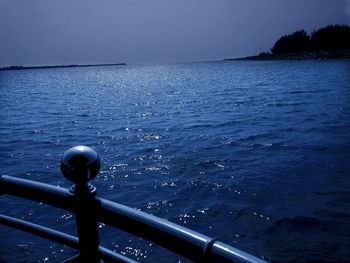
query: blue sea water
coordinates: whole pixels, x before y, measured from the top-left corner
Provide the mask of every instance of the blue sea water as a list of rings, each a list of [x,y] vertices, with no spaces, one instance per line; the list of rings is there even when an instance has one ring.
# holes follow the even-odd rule
[[[225,61],[221,62],[164,65],[45,69],[0,72],[0,174],[21,177],[64,187],[71,186],[59,172],[59,162],[63,152],[74,145],[89,145],[99,153],[102,160],[101,172],[94,181],[99,196],[145,211],[213,237],[264,259],[277,262],[304,262],[309,261],[350,262],[350,61],[288,61],[272,62]],[[75,254],[74,250],[13,229],[0,226],[0,262],[59,262]],[[0,213],[18,217],[75,235],[74,215],[62,210],[5,195],[1,197]],[[101,241],[104,246],[142,262],[188,262],[156,245],[100,224]]]

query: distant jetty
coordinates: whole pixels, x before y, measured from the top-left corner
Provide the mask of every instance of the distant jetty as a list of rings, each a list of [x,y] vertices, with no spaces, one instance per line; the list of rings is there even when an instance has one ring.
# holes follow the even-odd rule
[[[112,64],[84,64],[78,65],[80,64],[62,65],[44,66],[14,66],[4,67],[0,68],[0,71],[21,70],[36,69],[43,69],[62,68],[69,68],[84,67],[88,67],[107,66],[124,66],[128,64],[124,63],[114,63]]]
[[[331,25],[314,31],[310,36],[305,30],[300,30],[288,35],[283,36],[277,40],[269,52],[263,52],[258,55],[249,56],[240,58],[226,59],[224,60],[295,60],[318,59],[350,59],[350,27],[345,25]]]

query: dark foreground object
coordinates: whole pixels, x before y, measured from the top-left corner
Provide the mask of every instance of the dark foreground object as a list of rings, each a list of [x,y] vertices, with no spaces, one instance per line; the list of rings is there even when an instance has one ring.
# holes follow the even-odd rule
[[[100,259],[112,262],[136,262],[126,257],[99,246],[99,237],[97,222],[101,222],[151,241],[191,260],[198,262],[265,262],[260,259],[214,239],[170,222],[120,204],[96,197],[96,188],[89,183],[98,173],[100,166],[100,160],[96,152],[87,146],[77,146],[70,149],[63,155],[61,163],[61,171],[66,178],[75,184],[69,189],[61,188],[42,183],[3,175],[0,178],[0,194],[8,194],[44,203],[75,213],[78,238],[52,229],[0,214],[0,223],[7,226],[16,228],[63,244],[79,250],[80,254],[73,258],[67,260],[66,262],[100,262]]]

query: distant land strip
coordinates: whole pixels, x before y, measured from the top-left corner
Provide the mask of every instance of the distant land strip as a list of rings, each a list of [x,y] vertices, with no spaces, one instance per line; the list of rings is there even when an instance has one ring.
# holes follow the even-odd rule
[[[241,61],[248,60],[315,60],[338,59],[350,59],[350,49],[348,50],[333,50],[335,51],[330,50],[326,51],[310,52],[298,52],[278,54],[265,53],[261,53],[258,55],[244,57],[224,59],[224,61],[235,60]]]
[[[0,68],[0,71],[20,70],[37,69],[42,69],[61,68],[67,68],[84,67],[88,67],[107,66],[124,66],[128,64],[124,63],[113,63],[111,64],[80,64],[62,65],[44,66],[14,66],[4,67]]]

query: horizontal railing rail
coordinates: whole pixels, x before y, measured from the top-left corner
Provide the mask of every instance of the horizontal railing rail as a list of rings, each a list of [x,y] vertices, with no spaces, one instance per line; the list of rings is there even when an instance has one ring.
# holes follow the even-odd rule
[[[4,215],[0,215],[0,224],[12,227],[55,241],[79,250],[80,254],[76,257],[67,261],[96,262],[103,260],[117,262],[136,262],[128,258],[100,246],[99,242],[97,222],[104,223],[155,243],[195,262],[266,262],[258,258],[217,240],[168,221],[146,213],[96,196],[96,189],[88,182],[98,174],[100,160],[96,153],[90,148],[83,146],[72,147],[64,154],[61,164],[61,169],[66,178],[76,183],[71,189],[67,189],[25,179],[2,175],[0,179],[0,194],[8,194],[53,206],[75,213],[77,226],[78,238],[49,228]]]
[[[4,215],[0,215],[0,223],[6,226],[11,227],[39,236],[76,249],[79,249],[79,241],[77,237],[39,225],[22,220]],[[99,246],[99,250],[98,252],[101,259],[109,262],[132,263],[136,263],[138,262],[124,256],[107,249],[103,247]]]

